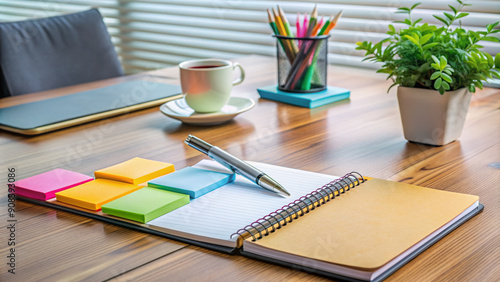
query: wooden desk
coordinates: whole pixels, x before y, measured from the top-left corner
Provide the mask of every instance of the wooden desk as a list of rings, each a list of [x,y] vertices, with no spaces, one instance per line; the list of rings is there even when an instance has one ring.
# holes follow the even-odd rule
[[[276,64],[273,58],[254,56],[238,60],[247,72],[246,82],[234,88],[234,95],[249,97],[257,101],[256,107],[226,124],[210,127],[189,126],[169,118],[153,108],[34,137],[28,137],[4,132],[0,132],[0,146],[2,169],[0,249],[1,281],[107,280],[116,281],[141,280],[266,280],[321,280],[321,277],[237,256],[226,255],[166,239],[129,230],[71,214],[18,201],[16,208],[16,275],[6,273],[8,232],[5,227],[7,223],[7,168],[15,167],[17,180],[56,168],[63,168],[91,175],[93,171],[137,156],[174,163],[178,169],[195,163],[206,157],[182,143],[188,134],[194,134],[244,159],[337,175],[354,170],[370,176],[406,182],[439,189],[479,195],[485,210],[392,275],[387,281],[491,281],[500,279],[500,158],[500,89],[487,89],[474,95],[461,139],[442,148],[408,143],[403,137],[395,93],[385,94],[390,82],[371,71],[331,66],[328,84],[351,89],[351,99],[312,110],[260,99],[255,88],[276,83]],[[149,77],[142,74],[45,92],[40,95],[27,95],[0,101],[2,107],[107,85],[121,81]],[[149,78],[176,84],[179,70],[174,68],[151,72]]]

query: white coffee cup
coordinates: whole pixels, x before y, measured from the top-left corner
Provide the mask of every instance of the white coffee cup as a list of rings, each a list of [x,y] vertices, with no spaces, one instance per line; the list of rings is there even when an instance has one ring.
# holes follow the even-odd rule
[[[185,100],[188,105],[197,112],[205,113],[218,111],[228,103],[232,90],[232,86],[243,82],[245,75],[243,68],[238,63],[220,59],[204,59],[198,60],[185,61],[179,64],[181,85]],[[233,71],[237,66],[240,70],[240,77],[233,81]]]

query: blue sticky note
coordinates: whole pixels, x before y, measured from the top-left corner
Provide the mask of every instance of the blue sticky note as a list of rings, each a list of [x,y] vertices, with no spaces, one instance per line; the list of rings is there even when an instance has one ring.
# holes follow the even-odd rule
[[[347,99],[350,97],[350,90],[342,88],[337,87],[327,86],[327,89],[319,92],[311,93],[294,93],[282,91],[278,89],[277,85],[269,86],[257,89],[258,92],[261,97],[267,99],[286,103],[298,106],[310,108],[315,108],[327,104]]]
[[[235,180],[235,174],[230,174],[196,168],[190,167],[185,168],[149,181],[147,186],[157,188],[179,193],[187,194],[192,198],[197,198],[222,186]]]

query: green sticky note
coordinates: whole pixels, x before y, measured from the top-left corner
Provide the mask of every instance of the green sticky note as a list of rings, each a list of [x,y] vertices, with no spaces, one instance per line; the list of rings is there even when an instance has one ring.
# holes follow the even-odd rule
[[[111,215],[145,223],[187,204],[190,202],[189,195],[177,193],[169,191],[148,187],[146,187],[117,199],[102,206],[102,212]]]

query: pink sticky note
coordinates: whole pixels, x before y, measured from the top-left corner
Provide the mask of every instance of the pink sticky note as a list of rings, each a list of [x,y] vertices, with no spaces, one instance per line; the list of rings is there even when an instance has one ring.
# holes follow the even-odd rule
[[[93,178],[83,174],[62,169],[56,169],[21,180],[15,182],[15,193],[20,196],[41,200],[47,200],[55,197],[55,193],[87,182],[93,180]]]

